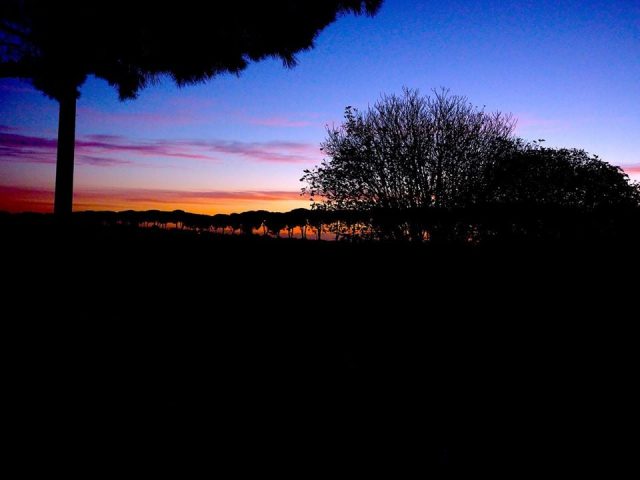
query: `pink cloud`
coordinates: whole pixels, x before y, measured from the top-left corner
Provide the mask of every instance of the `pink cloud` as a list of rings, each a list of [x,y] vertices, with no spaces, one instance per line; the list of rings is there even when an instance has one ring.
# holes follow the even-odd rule
[[[35,163],[55,163],[57,142],[55,139],[22,135],[10,133],[0,133],[0,159],[11,161],[25,161]],[[105,146],[95,145],[90,142],[79,140],[76,143],[76,161],[80,164],[85,164],[103,166],[112,166],[133,164],[130,160],[109,157],[95,153],[95,146],[100,150],[106,150]],[[118,151],[117,147],[111,150]]]
[[[53,209],[53,198],[54,200],[53,190],[36,188],[13,187],[0,185],[0,210],[14,212],[21,212],[25,211],[50,213]]]
[[[28,136],[11,133],[0,133],[0,146],[8,149],[12,147],[26,147],[34,149],[47,148],[55,148],[57,143],[56,140],[47,138]]]
[[[320,152],[316,145],[307,143],[281,141],[251,142],[212,140],[155,140],[145,141],[129,139],[121,136],[107,135],[85,135],[76,140],[76,159],[81,164],[111,166],[132,164],[135,157],[171,158],[211,161],[218,162],[224,155],[257,162],[296,163],[307,163],[318,160]],[[56,139],[10,133],[0,130],[0,159],[7,161],[24,161],[38,163],[55,163]]]
[[[207,97],[187,95],[184,93],[178,96],[169,97],[163,100],[168,105],[175,109],[179,109],[190,110],[215,107],[219,109],[222,108],[218,99]]]
[[[305,114],[304,118],[292,118],[294,115],[279,115],[265,117],[250,115],[243,111],[231,110],[219,105],[214,109],[210,108],[217,103],[210,100],[198,98],[186,98],[178,97],[167,102],[171,107],[171,111],[162,113],[133,111],[121,112],[109,112],[87,107],[78,108],[79,117],[85,122],[94,124],[129,125],[133,123],[160,126],[190,125],[217,122],[227,122],[231,119],[239,123],[260,126],[286,128],[296,128],[312,126],[320,123],[316,120],[312,121],[308,118],[317,118],[316,114]]]
[[[95,156],[83,154],[79,154],[81,155],[76,155],[76,159],[80,164],[98,166],[116,166],[131,165],[134,163],[131,161],[122,159],[112,158],[101,156]]]
[[[7,161],[24,161],[36,163],[55,163],[55,158],[56,140],[45,138],[28,136],[11,133],[5,133],[0,130],[0,159]]]
[[[182,191],[180,192],[168,192],[171,194],[176,195],[180,198],[196,198],[205,199],[228,200],[266,200],[270,201],[289,200],[296,200],[300,198],[300,191],[203,191]]]
[[[265,208],[287,210],[302,206],[308,206],[308,201],[302,198],[298,191],[191,191],[140,189],[86,189],[78,188],[74,193],[74,209],[79,211],[88,209],[115,210],[159,208],[169,210],[180,208],[191,211],[240,211],[259,208]],[[0,210],[19,211],[51,212],[53,205],[53,189],[0,186]]]
[[[632,164],[628,165],[620,165],[619,167],[623,169],[625,173],[634,179],[640,180],[640,164]]]
[[[124,113],[105,112],[100,110],[83,107],[78,109],[78,113],[82,121],[94,124],[125,125],[138,124],[165,125],[191,125],[201,123],[205,121],[203,117],[196,114],[192,111],[174,111],[169,114],[151,113],[133,111]]]
[[[293,120],[283,117],[276,116],[274,117],[267,117],[263,118],[257,117],[248,117],[247,120],[249,124],[262,126],[279,127],[306,127],[314,124],[313,122],[301,120]]]
[[[207,204],[218,201],[267,201],[300,200],[300,191],[263,191],[259,190],[239,191],[224,191],[220,190],[208,191],[194,191],[133,188],[125,189],[111,188],[86,190],[80,189],[74,193],[74,204],[78,201],[93,201],[108,198],[111,202],[144,203],[153,203],[170,205],[178,203]]]
[[[297,142],[278,141],[258,142],[218,141],[204,141],[197,144],[216,153],[233,155],[260,162],[291,163],[302,163],[315,160],[319,153],[319,147],[313,144]]]
[[[187,143],[182,143],[159,141],[136,142],[121,136],[105,135],[87,135],[76,141],[76,149],[81,152],[86,151],[102,151],[121,152],[146,156],[165,157],[173,157],[189,159],[206,160],[217,160],[215,157],[191,151],[193,146]]]
[[[312,126],[320,126],[319,115],[314,113],[300,113],[277,115],[264,117],[248,113],[244,110],[232,110],[225,115],[225,118],[232,118],[241,123],[260,126],[284,128],[296,128]]]
[[[524,130],[530,130],[557,131],[569,128],[569,123],[563,120],[541,118],[525,114],[521,115],[514,115],[517,121],[515,130],[517,134]]]

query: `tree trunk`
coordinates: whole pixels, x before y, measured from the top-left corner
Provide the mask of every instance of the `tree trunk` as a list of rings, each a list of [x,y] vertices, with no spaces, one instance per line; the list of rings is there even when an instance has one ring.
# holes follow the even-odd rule
[[[57,218],[69,218],[72,212],[73,192],[74,156],[76,111],[76,92],[74,87],[70,92],[59,99],[59,119],[57,152],[56,175],[54,213]]]

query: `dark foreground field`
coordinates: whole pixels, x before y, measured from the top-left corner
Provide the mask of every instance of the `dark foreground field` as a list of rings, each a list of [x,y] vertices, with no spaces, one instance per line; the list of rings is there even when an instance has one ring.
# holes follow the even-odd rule
[[[385,477],[442,476],[468,478],[481,475],[516,478],[529,474],[554,475],[598,470],[611,474],[635,456],[626,432],[636,429],[631,407],[636,405],[638,268],[633,242],[472,246],[361,244],[214,236],[174,230],[84,227],[58,229],[50,225],[33,224],[2,227],[5,378],[6,419],[13,455],[22,459],[25,471],[46,466],[91,474],[109,471],[118,474],[164,473],[187,478],[197,473],[309,477],[378,474]]]

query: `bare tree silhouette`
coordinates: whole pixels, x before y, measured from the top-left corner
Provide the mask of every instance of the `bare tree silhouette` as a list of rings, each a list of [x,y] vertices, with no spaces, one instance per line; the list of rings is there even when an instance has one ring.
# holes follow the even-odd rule
[[[329,129],[322,148],[328,157],[320,166],[305,171],[301,180],[307,184],[302,190],[311,200],[314,211],[306,215],[308,225],[329,224],[337,239],[362,240],[366,239],[450,242],[478,242],[486,240],[561,238],[567,241],[613,235],[631,235],[626,230],[635,231],[633,226],[640,203],[640,186],[631,182],[621,169],[579,149],[546,148],[539,142],[529,143],[513,135],[515,119],[499,112],[490,114],[474,107],[463,97],[449,95],[448,90],[436,91],[433,97],[423,97],[415,90],[404,89],[402,96],[385,96],[365,113],[347,106],[343,125]]]
[[[45,94],[60,102],[55,200],[54,211],[59,216],[67,216],[72,210],[76,101],[80,94],[79,89],[89,74],[104,79],[118,90],[121,99],[135,98],[139,91],[162,76],[169,76],[180,86],[202,82],[226,72],[238,74],[250,63],[270,57],[281,58],[287,67],[295,66],[295,52],[312,48],[314,39],[319,32],[343,13],[374,15],[383,0],[308,0],[301,2],[282,0],[239,2],[216,2],[214,18],[210,13],[209,6],[195,1],[160,4],[152,0],[96,2],[53,2],[46,0],[4,0],[0,5],[0,77],[26,78]]]
[[[479,190],[478,182],[485,166],[511,147],[515,122],[511,116],[499,112],[490,114],[471,105],[465,97],[450,95],[447,90],[435,91],[433,96],[422,97],[418,91],[405,88],[401,96],[384,96],[364,113],[350,107],[346,107],[344,123],[337,128],[330,128],[322,148],[329,158],[312,170],[305,170],[302,179],[308,185],[302,190],[312,198],[319,196],[324,207],[340,209],[357,209],[377,207],[397,209],[401,208],[452,207],[466,204]]]

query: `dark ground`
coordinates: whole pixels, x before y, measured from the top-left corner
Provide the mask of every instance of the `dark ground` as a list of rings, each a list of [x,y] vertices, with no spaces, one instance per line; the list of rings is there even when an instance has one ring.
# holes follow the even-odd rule
[[[34,465],[80,472],[175,473],[183,478],[197,471],[273,474],[287,476],[379,474],[383,476],[508,477],[605,472],[610,475],[637,456],[626,434],[635,431],[637,340],[638,264],[632,243],[538,244],[493,245],[489,247],[334,243],[200,235],[190,232],[147,229],[77,227],[70,232],[37,224],[2,229],[5,378],[6,417],[13,453],[28,472]]]

